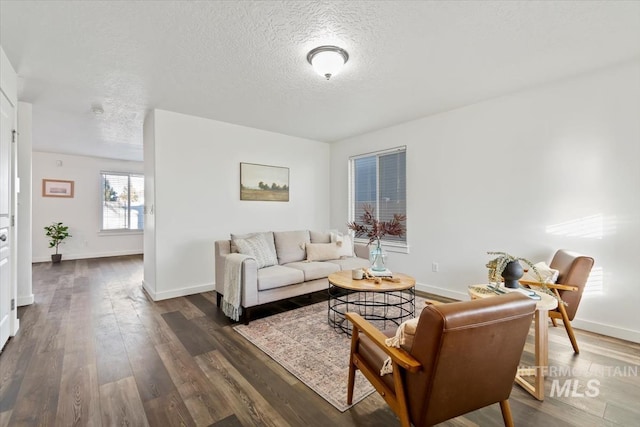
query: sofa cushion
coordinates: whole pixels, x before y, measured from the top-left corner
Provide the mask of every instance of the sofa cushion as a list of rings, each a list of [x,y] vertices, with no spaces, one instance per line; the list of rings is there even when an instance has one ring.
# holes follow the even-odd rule
[[[338,246],[334,243],[307,243],[306,246],[307,261],[322,261],[338,259],[340,258]]]
[[[307,281],[318,279],[326,278],[330,274],[341,270],[338,265],[327,262],[294,262],[286,264],[286,267],[294,268],[303,272],[304,274],[304,280]]]
[[[257,273],[257,278],[258,290],[261,291],[267,290],[304,282],[304,273],[298,269],[290,268],[278,265],[274,265],[266,268],[259,269]]]
[[[268,243],[266,237],[262,234],[256,234],[252,236],[244,239],[235,239],[235,243],[239,253],[242,254],[251,256],[255,258],[259,269],[277,264],[278,262],[274,248]]]
[[[331,233],[329,232],[324,232],[310,231],[310,239],[311,243],[331,243]]]
[[[235,234],[231,233],[230,236],[231,243],[230,248],[230,253],[238,253],[237,247],[235,244],[234,240],[241,239],[245,239],[253,236],[259,234],[264,235],[266,239],[268,244],[272,247],[275,253],[275,248],[274,241],[273,232],[269,231],[270,232],[257,232],[242,234]]]
[[[366,268],[370,267],[370,262],[366,259],[355,257],[346,257],[336,260],[329,260],[324,262],[329,263],[335,264],[339,266],[341,270],[351,270],[359,268]]]
[[[305,245],[310,242],[309,230],[301,230],[299,231],[295,231],[273,232],[274,236],[275,246],[279,263],[281,265],[293,262],[305,260],[306,256]]]

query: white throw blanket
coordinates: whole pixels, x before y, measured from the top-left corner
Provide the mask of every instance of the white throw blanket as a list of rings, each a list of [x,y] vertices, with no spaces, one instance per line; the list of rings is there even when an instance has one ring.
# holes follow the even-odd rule
[[[242,291],[241,287],[242,281],[242,265],[244,260],[251,257],[242,254],[232,253],[225,256],[224,291],[222,302],[222,312],[233,320],[238,321],[242,313],[241,306],[241,301]]]

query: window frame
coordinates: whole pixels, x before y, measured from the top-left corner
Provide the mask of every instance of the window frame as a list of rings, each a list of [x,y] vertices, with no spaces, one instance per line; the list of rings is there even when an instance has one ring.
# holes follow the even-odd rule
[[[140,172],[128,172],[100,171],[100,228],[98,234],[101,235],[111,235],[142,234],[144,231],[144,218],[143,221],[143,228],[131,228],[131,177],[141,177],[144,181],[144,173]],[[128,199],[127,202],[127,223],[129,224],[129,228],[122,228],[104,229],[104,179],[109,176],[126,176],[129,190],[127,192]]]
[[[387,149],[379,150],[350,156],[348,160],[348,217],[350,222],[355,221],[356,209],[355,202],[355,161],[362,158],[376,156],[376,197],[375,216],[379,219],[380,209],[379,197],[380,185],[380,157],[385,155],[402,152],[405,152],[405,199],[407,199],[406,182],[407,171],[406,158],[407,147],[404,145]],[[393,241],[382,239],[381,244],[388,252],[409,253],[410,248],[408,236],[408,222],[405,222],[405,242]],[[368,244],[368,238],[357,237],[353,240],[357,243]],[[405,200],[405,215],[408,207],[407,200]]]

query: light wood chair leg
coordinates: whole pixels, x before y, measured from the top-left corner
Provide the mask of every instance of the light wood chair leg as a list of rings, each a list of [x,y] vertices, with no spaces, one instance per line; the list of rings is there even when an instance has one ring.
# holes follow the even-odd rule
[[[553,326],[556,327],[557,327],[557,322],[555,318],[551,317],[551,321]]]
[[[558,311],[560,312],[564,326],[571,342],[572,346],[574,350],[574,353],[579,354],[579,349],[575,335],[572,326],[565,308],[564,304],[560,303],[558,305]],[[558,290],[555,290],[556,294],[559,296]]]
[[[575,334],[570,321],[568,319],[566,312],[564,308],[560,311],[563,316],[563,323],[574,350],[574,353],[578,354],[580,353]]]
[[[514,424],[511,411],[509,402],[508,400],[500,401],[500,405],[503,418],[505,426],[508,427],[514,427]]]
[[[351,405],[353,401],[353,396],[355,380],[355,366],[351,360],[350,363],[348,377],[348,386],[347,405]]]
[[[354,327],[352,332],[351,349],[349,361],[348,386],[347,404],[351,405],[353,401],[353,396],[355,380],[356,362],[354,356],[355,351],[357,346],[357,342],[359,337],[359,330]]]
[[[396,408],[396,413],[400,420],[401,427],[411,427],[411,423],[409,415],[408,407],[406,399],[402,377],[399,366],[398,367],[394,362],[393,367],[393,373],[395,390]]]
[[[565,325],[566,330],[570,340],[575,353],[578,354],[580,353],[576,338],[572,327],[570,322],[567,322]]]

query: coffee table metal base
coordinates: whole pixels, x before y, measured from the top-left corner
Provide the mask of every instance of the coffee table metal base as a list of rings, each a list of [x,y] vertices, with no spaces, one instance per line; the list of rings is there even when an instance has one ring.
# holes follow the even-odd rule
[[[350,336],[352,327],[345,317],[345,312],[355,312],[373,323],[381,330],[398,326],[403,322],[413,318],[415,314],[415,292],[414,288],[396,291],[348,291],[342,288],[330,284],[328,290],[328,322],[333,328]]]

